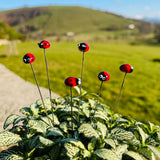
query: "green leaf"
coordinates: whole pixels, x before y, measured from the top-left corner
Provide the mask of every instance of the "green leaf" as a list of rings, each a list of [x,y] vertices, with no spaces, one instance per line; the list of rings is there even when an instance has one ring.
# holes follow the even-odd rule
[[[54,143],[52,140],[45,138],[41,136],[39,136],[39,140],[41,144],[47,147],[49,147],[55,144]]]
[[[94,154],[100,158],[104,159],[105,160],[122,160],[118,158],[116,154],[112,151],[107,149],[99,149],[95,151]]]
[[[31,115],[31,111],[29,107],[25,107],[21,109],[20,108],[20,112],[23,114],[27,116],[30,116]]]
[[[94,117],[95,118],[99,118],[106,121],[109,120],[109,119],[106,113],[103,111],[96,110]]]
[[[26,120],[26,117],[20,117],[16,119],[15,120],[13,124],[14,126],[20,122]]]
[[[134,138],[135,138],[132,132],[124,130],[123,128],[117,127],[115,128],[111,131],[111,136],[114,140],[115,139],[122,141],[129,141],[133,139]]]
[[[72,159],[80,150],[79,148],[70,143],[66,143],[65,142],[64,147],[66,150],[66,155],[70,158]]]
[[[50,110],[51,108],[51,102],[49,98],[44,98],[43,100],[46,108]],[[36,101],[37,105],[40,107],[44,107],[41,99],[40,99]]]
[[[155,155],[156,156],[159,158],[160,158],[160,151],[156,148],[154,146],[148,145],[148,147]]]
[[[38,132],[42,133],[46,132],[46,131],[49,127],[49,125],[48,125],[44,122],[40,120],[29,120],[28,125],[27,123],[27,127],[28,127],[37,131]]]
[[[80,94],[80,88],[77,86],[74,87],[74,89],[78,92],[76,93]],[[86,94],[87,92],[83,89],[81,89],[81,94],[82,96]]]
[[[109,145],[114,149],[116,148],[116,144],[114,140],[112,139],[105,139],[105,141],[104,139],[105,143]]]
[[[62,143],[71,143],[77,147],[82,149],[86,149],[85,148],[82,142],[77,140],[73,138],[66,138],[59,141]]]
[[[17,143],[17,142],[21,141],[21,138],[8,131],[3,131],[5,132],[1,132],[0,135],[0,146],[6,146]]]
[[[49,160],[49,156],[48,155],[44,155],[40,157],[34,157],[34,160]]]
[[[133,159],[136,160],[144,160],[144,159],[139,153],[131,151],[129,151],[124,154],[127,155]]]
[[[140,153],[146,158],[148,159],[146,160],[156,160],[154,155],[152,151],[147,147],[144,147],[140,149],[142,150],[138,153]]]
[[[90,138],[95,137],[96,138],[100,137],[99,136],[95,129],[93,129],[93,127],[89,124],[82,124],[79,128],[78,130],[80,134],[81,132],[85,137]]]
[[[111,150],[116,154],[119,159],[122,159],[122,155],[126,152],[129,150],[127,150],[128,146],[127,144],[123,144],[125,145],[120,145],[114,149]]]
[[[53,145],[52,149],[49,153],[50,158],[53,160],[57,160],[60,153],[61,145],[59,144],[55,144],[57,145]]]
[[[101,133],[103,138],[105,138],[107,132],[107,128],[105,124],[98,122],[97,123],[97,131],[98,129]]]
[[[9,125],[14,123],[14,122],[17,118],[21,117],[21,116],[13,114],[8,117],[7,118],[4,124],[3,128],[6,129]]]
[[[63,132],[67,133],[68,129],[67,124],[66,122],[62,122],[59,127],[60,127],[61,130],[63,130]]]
[[[148,137],[148,135],[144,132],[142,128],[138,127],[137,127],[142,140],[142,144],[144,145],[146,140]]]
[[[39,110],[39,106],[35,103],[34,103],[30,105],[30,109],[32,112],[33,116],[39,115],[38,114]]]
[[[58,128],[54,127],[55,128],[50,128],[47,133],[46,135],[48,136],[52,136],[59,137],[57,136],[63,137],[63,134],[62,133]]]
[[[19,154],[15,152],[15,153],[10,152],[12,151],[5,150],[1,152],[0,155],[0,159],[3,160],[24,160],[24,158],[22,156],[18,155]]]

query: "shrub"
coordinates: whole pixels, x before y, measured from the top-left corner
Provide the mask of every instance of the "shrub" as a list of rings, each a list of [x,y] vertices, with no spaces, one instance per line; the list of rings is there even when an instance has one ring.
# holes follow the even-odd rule
[[[4,127],[5,131],[0,133],[0,146],[6,146],[13,145],[6,150],[5,150],[0,153],[0,159],[7,160],[19,160],[23,159],[30,160],[30,159],[37,160],[59,160],[63,159],[65,160],[69,159],[78,160],[98,160],[102,159],[111,160],[142,160],[145,158],[149,160],[153,160],[157,157],[160,158],[160,154],[159,150],[160,144],[160,127],[151,123],[145,124],[138,122],[132,118],[123,116],[118,114],[114,114],[110,108],[104,104],[100,103],[99,104],[95,98],[89,98],[89,94],[83,91],[82,100],[80,104],[79,119],[78,114],[79,96],[74,96],[71,103],[71,96],[60,97],[56,99],[52,100],[53,104],[52,106],[49,98],[44,99],[45,106],[47,107],[47,116],[41,100],[37,100],[37,102],[30,105],[30,107],[25,107],[19,110],[24,115],[22,116],[12,114],[5,120]],[[73,117],[71,117],[71,106],[73,106]],[[93,117],[95,106],[97,109]]]

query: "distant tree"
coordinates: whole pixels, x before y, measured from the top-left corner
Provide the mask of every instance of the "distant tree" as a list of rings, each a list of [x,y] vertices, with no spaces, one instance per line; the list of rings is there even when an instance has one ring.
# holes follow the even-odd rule
[[[141,21],[137,27],[141,35],[142,34],[147,34],[153,32],[153,24],[148,22],[142,21]]]
[[[156,42],[160,43],[160,23],[156,24],[155,25],[154,29],[155,27],[154,32],[154,38],[158,41]]]

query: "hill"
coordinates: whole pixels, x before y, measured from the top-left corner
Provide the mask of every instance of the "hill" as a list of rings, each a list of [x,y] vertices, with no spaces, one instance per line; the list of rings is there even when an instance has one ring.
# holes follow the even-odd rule
[[[39,35],[43,35],[47,36],[58,35],[66,34],[68,32],[74,32],[75,34],[84,33],[88,33],[110,31],[124,30],[128,29],[128,24],[133,24],[137,26],[137,30],[143,23],[143,26],[145,22],[145,26],[151,24],[147,22],[135,21],[137,20],[128,19],[124,17],[110,13],[83,7],[75,6],[44,6],[46,7],[24,8],[19,9],[4,11],[0,12],[0,19],[5,23],[13,27],[18,31],[22,33],[26,34],[29,32],[38,36]]]
[[[7,39],[11,40],[16,39],[20,39],[21,37],[21,35],[14,30],[14,29],[7,25],[2,22],[0,22],[0,39]]]

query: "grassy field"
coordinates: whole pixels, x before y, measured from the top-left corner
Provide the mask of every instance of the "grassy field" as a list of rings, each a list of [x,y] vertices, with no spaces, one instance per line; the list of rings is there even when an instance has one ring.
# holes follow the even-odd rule
[[[83,88],[89,92],[93,92],[98,93],[100,82],[97,77],[98,73],[102,71],[107,71],[110,75],[110,80],[104,83],[102,89],[102,97],[107,105],[114,109],[115,104],[120,88],[124,74],[125,73],[120,72],[119,67],[121,64],[128,63],[134,67],[133,73],[127,75],[123,91],[120,100],[117,111],[124,115],[130,115],[136,119],[144,122],[149,121],[160,124],[160,85],[159,81],[160,73],[160,47],[139,45],[133,46],[127,44],[97,43],[89,42],[90,50],[85,54],[84,71]],[[69,94],[69,88],[64,85],[64,80],[70,76],[80,77],[81,73],[81,69],[82,53],[78,50],[77,45],[80,42],[51,42],[51,47],[46,50],[52,91],[57,93],[62,96]],[[34,54],[36,56],[36,60],[33,64],[40,86],[48,87],[44,61],[43,50],[39,48],[37,44],[40,41],[35,41],[33,42],[26,42],[17,44],[17,47],[19,54],[6,57],[4,56],[6,51],[4,46],[0,46],[0,63],[4,64],[8,68],[26,80],[35,83],[30,66],[23,63],[22,61],[23,55],[29,52]]]

